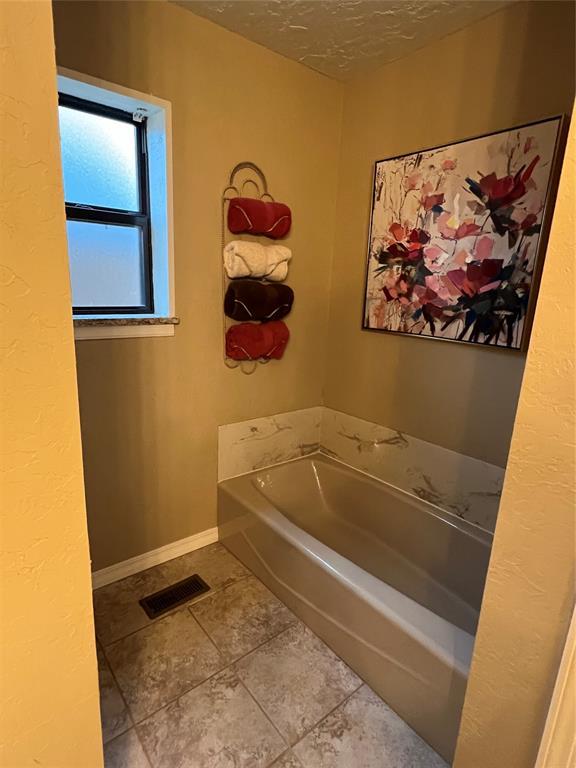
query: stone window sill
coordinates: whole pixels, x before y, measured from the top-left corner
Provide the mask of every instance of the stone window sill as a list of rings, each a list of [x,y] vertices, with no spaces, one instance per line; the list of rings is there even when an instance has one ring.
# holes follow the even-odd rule
[[[76,340],[127,338],[173,336],[175,326],[181,322],[178,317],[160,318],[132,318],[104,318],[92,319],[86,318],[74,319],[74,334]]]

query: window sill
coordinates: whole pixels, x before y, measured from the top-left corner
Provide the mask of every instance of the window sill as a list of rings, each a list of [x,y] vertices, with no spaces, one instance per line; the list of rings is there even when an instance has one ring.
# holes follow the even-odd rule
[[[181,322],[176,316],[167,318],[125,318],[73,319],[75,340],[151,337],[174,336],[174,327]]]

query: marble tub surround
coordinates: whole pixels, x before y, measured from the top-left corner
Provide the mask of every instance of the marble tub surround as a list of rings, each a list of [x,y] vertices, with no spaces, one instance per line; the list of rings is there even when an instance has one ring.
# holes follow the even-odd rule
[[[220,481],[314,453],[318,450],[348,465],[415,495],[490,532],[494,532],[504,475],[503,468],[461,454],[387,427],[324,407],[311,408],[220,426],[218,438],[218,477]]]
[[[332,457],[372,476],[413,494],[490,532],[494,531],[505,469],[444,448],[398,431],[327,408],[323,408],[321,427],[321,451]]]
[[[171,573],[179,575],[192,567],[209,580],[201,564],[210,567],[218,558],[223,570],[219,588],[135,631],[130,602],[138,602],[135,588],[129,601],[122,581],[108,586],[107,609],[115,613],[114,589],[125,610],[128,632],[123,631],[115,614],[113,623],[122,637],[99,648],[102,718],[106,725],[105,768],[218,768],[225,765],[237,768],[381,768],[446,768],[445,763],[357,677],[355,673],[255,577],[235,567],[236,558],[219,559],[220,545],[213,545],[193,563],[188,555],[171,561]]]
[[[218,481],[223,480],[286,461],[292,460],[318,451],[319,445],[322,414],[322,407],[313,407],[221,426],[218,430]]]

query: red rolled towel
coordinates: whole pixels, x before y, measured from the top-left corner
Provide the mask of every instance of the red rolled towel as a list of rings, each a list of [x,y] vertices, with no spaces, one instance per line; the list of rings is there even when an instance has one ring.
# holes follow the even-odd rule
[[[264,201],[259,199],[238,197],[230,200],[228,210],[228,228],[232,233],[241,234],[263,235],[272,239],[277,239],[287,236],[291,226],[291,212],[289,207],[282,203]]]
[[[289,339],[289,330],[283,321],[273,321],[265,324],[241,323],[230,327],[226,334],[226,353],[228,357],[237,360],[255,360],[259,358],[270,358],[281,359]]]

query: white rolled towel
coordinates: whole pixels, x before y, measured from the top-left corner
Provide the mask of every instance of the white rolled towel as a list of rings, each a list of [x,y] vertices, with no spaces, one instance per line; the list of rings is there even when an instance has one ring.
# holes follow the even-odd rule
[[[288,272],[288,263],[292,256],[290,248],[280,245],[272,245],[264,246],[257,242],[247,241],[232,241],[225,246],[223,254],[226,272],[229,278],[241,278],[246,277],[265,278],[272,281],[282,281],[286,279]]]

